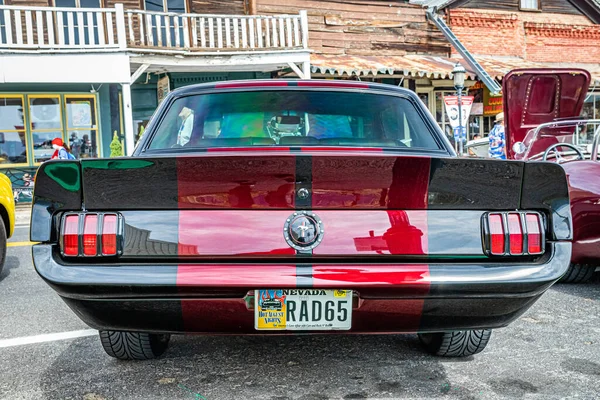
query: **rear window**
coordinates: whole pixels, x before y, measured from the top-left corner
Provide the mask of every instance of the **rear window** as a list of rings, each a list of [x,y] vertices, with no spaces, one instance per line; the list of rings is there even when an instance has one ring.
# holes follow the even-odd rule
[[[336,146],[440,149],[432,133],[411,101],[402,97],[354,92],[292,91],[252,91],[187,96],[175,100],[160,124],[150,144],[149,149],[266,146]]]

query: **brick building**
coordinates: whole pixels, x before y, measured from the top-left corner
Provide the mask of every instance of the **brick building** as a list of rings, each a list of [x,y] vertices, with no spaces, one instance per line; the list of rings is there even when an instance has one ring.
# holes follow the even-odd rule
[[[600,118],[600,3],[596,0],[412,0],[411,3],[436,8],[438,13],[442,15],[454,34],[490,75],[499,80],[508,72],[515,68],[558,67],[577,67],[587,69],[592,75],[591,93],[588,97],[584,109],[584,116],[591,118]],[[481,85],[477,85],[470,93],[476,95],[484,102],[480,115],[473,115],[471,125],[480,126],[480,133],[487,133],[492,125],[494,115],[502,110],[502,98],[495,98]],[[452,58],[460,57],[453,47],[450,54]]]

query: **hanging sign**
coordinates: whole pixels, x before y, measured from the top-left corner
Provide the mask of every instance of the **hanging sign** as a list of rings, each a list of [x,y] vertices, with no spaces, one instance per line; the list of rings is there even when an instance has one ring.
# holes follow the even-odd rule
[[[483,108],[484,106],[483,115],[486,116],[492,116],[497,114],[503,111],[503,96],[492,96],[490,92],[487,88],[484,88],[483,95]]]
[[[448,117],[449,122],[453,130],[460,126],[464,127],[467,126],[467,123],[473,102],[474,98],[473,96],[462,96],[461,104],[462,102],[461,111],[462,123],[459,123],[459,111],[458,96],[445,96],[444,99],[446,113]]]
[[[170,81],[168,76],[164,76],[164,77],[159,79],[157,85],[157,96],[158,104],[160,104],[166,97],[170,91]]]

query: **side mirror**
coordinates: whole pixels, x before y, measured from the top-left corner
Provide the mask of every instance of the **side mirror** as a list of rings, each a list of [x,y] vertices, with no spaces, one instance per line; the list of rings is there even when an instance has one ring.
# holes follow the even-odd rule
[[[527,148],[523,142],[516,142],[512,147],[513,152],[520,155],[524,154]]]
[[[4,132],[0,132],[0,144],[4,144],[5,143],[5,139]]]

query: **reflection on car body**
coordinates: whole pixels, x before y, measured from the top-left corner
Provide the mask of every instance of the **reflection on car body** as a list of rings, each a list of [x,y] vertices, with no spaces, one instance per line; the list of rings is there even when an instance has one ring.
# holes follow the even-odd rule
[[[262,80],[204,84],[175,90],[163,101],[131,158],[104,160],[49,161],[41,166],[36,180],[31,227],[35,267],[79,317],[100,332],[103,348],[111,356],[124,359],[146,359],[158,356],[166,350],[170,334],[371,333],[417,333],[426,351],[443,356],[469,356],[484,350],[493,329],[506,326],[524,312],[566,271],[571,251],[571,218],[565,171],[556,164],[457,158],[447,139],[414,93],[399,87],[360,82]],[[191,127],[184,143],[178,139],[184,127]]]

